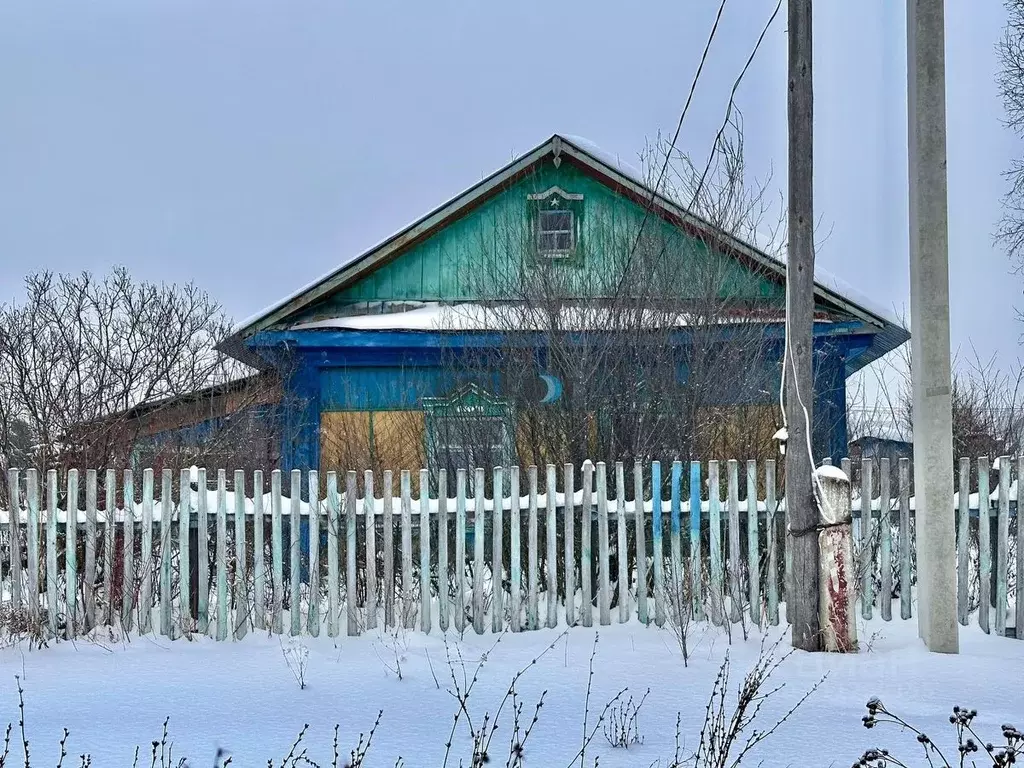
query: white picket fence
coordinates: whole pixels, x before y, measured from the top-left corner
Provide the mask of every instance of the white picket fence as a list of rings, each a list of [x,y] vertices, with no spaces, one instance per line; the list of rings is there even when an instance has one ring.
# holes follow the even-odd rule
[[[8,629],[71,639],[104,624],[172,637],[193,633],[239,639],[252,630],[317,635],[357,635],[371,629],[396,627],[484,632],[638,620],[659,625],[709,619],[716,623],[778,624],[785,583],[784,502],[776,497],[776,462],[711,462],[684,466],[676,461],[664,477],[661,465],[558,467],[494,469],[491,481],[498,498],[488,497],[485,471],[457,472],[452,489],[444,472],[419,471],[419,495],[413,497],[411,472],[401,471],[398,496],[393,496],[393,473],[289,473],[270,473],[270,491],[264,493],[264,473],[233,472],[230,491],[226,471],[218,471],[211,491],[205,470],[163,471],[158,495],[153,470],[143,471],[140,495],[132,473],[86,471],[82,496],[77,471],[47,473],[43,489],[35,470],[9,472],[8,487],[17,514],[0,511],[0,612]],[[1000,460],[996,490],[989,489],[989,460],[979,459],[979,492],[957,494],[959,617],[964,625],[975,614],[983,631],[1003,634],[1023,626],[1021,527],[1017,524],[1015,475],[1024,476],[1024,461]],[[894,599],[904,620],[912,616],[914,501],[909,495],[909,462],[900,462],[896,492],[890,488],[889,465],[882,461],[875,495],[871,463],[862,464],[860,489],[852,489],[861,614],[891,620]],[[960,466],[961,488],[969,488],[970,461]],[[872,498],[871,514],[860,520],[861,498]],[[301,535],[291,535],[291,521],[298,519]]]

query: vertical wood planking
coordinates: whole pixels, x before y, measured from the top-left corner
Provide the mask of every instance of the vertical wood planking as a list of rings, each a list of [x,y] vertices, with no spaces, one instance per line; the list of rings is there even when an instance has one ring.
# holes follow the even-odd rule
[[[1001,456],[999,460],[999,472],[997,524],[996,559],[995,615],[994,619],[996,635],[1005,636],[1006,632],[1008,601],[1007,577],[1008,573],[1009,512],[1009,494],[1012,463],[1009,456]]]
[[[27,510],[26,533],[27,565],[27,593],[28,615],[32,627],[37,627],[40,614],[40,591],[39,584],[40,562],[39,532],[40,516],[40,498],[39,477],[37,469],[26,469],[26,500]],[[106,601],[110,601],[109,591],[106,591]],[[109,563],[104,569],[109,572]]]
[[[358,493],[356,470],[347,470],[346,477],[345,512],[346,520],[346,600],[347,632],[348,636],[355,636],[359,634],[357,591],[356,581],[357,577],[356,550],[357,539],[356,526],[357,497]],[[408,491],[408,472],[403,474],[404,491]],[[403,508],[406,508],[407,493],[404,492]],[[405,624],[405,628],[411,628],[411,624]],[[404,607],[408,610],[408,604]]]
[[[493,498],[492,529],[492,631],[498,633],[502,631],[504,624],[503,581],[504,570],[503,565],[503,492],[504,487],[503,468],[495,467],[493,471]]]
[[[332,638],[338,637],[340,630],[339,608],[340,598],[339,549],[340,544],[341,506],[338,492],[337,471],[328,471],[326,484],[328,513],[327,528],[328,544],[328,636]]]
[[[226,470],[219,468],[217,476],[216,519],[216,542],[215,546],[216,560],[216,573],[217,617],[216,640],[221,641],[227,640],[229,623],[228,598],[227,557],[227,510],[226,487]]]
[[[246,484],[244,470],[235,470],[233,486],[234,494],[234,557],[235,561],[233,598],[235,614],[234,619],[234,638],[240,640],[246,636],[248,628],[248,597],[247,593],[248,577],[246,562]]]
[[[413,583],[412,554],[411,512],[411,475],[409,470],[402,470],[400,477],[400,498],[402,579],[401,590],[402,604],[401,627],[411,630],[414,626],[412,581]]]
[[[619,461],[615,465],[616,501],[616,550],[617,572],[618,614],[618,623],[626,623],[629,619],[629,592],[630,586],[629,579],[626,513],[626,500],[624,466],[623,462]]]
[[[599,621],[602,626],[611,624],[610,610],[609,531],[607,481],[607,470],[605,462],[598,462],[596,469],[597,508],[598,524],[598,564],[599,580],[598,595]]]
[[[546,583],[547,627],[554,628],[557,624],[557,550],[556,546],[557,526],[556,472],[555,464],[548,464],[546,470],[546,482],[547,486],[546,501]]]
[[[313,637],[319,637],[321,620],[320,611],[320,526],[321,512],[319,496],[319,470],[309,470],[307,476],[308,498],[308,523],[309,529],[308,574],[309,599],[307,614],[307,632]]]
[[[702,511],[701,486],[701,466],[699,461],[692,461],[690,465],[690,488],[689,501],[690,505],[689,520],[689,573],[688,577],[690,582],[692,618],[699,621],[703,619],[702,591],[703,579],[702,549],[701,540],[701,515]]]
[[[271,510],[272,586],[273,603],[272,610],[272,631],[276,634],[283,634],[283,622],[284,587],[283,580],[283,524],[282,475],[281,470],[273,470],[271,478]]]
[[[583,627],[591,627],[593,623],[592,546],[593,470],[593,464],[586,460],[581,469],[582,491],[582,500],[580,520],[580,570],[581,616]]]
[[[911,563],[910,506],[910,460],[907,456],[899,459],[898,468],[899,498],[899,520],[900,574],[901,586],[900,590],[901,612],[901,618],[910,619],[912,614]]]
[[[509,472],[510,500],[510,598],[509,602],[510,614],[510,627],[513,632],[521,632],[522,598],[521,546],[521,505],[519,475],[519,466],[511,466]]]
[[[660,627],[664,625],[665,619],[664,556],[662,516],[663,514],[662,495],[661,466],[659,461],[654,461],[651,466],[652,530],[653,565],[655,616],[655,624]]]
[[[1024,454],[1018,458],[1017,477],[1016,536],[1016,575],[1015,618],[1016,638],[1024,641],[1024,513],[1024,471]]]
[[[383,579],[384,617],[385,627],[390,628],[395,626],[394,610],[395,592],[394,561],[394,526],[393,503],[393,476],[391,470],[385,470],[383,474],[382,503],[383,518],[382,522],[383,570]]]
[[[206,473],[206,469],[200,468],[198,472],[197,519],[198,540],[197,545],[198,573],[198,588],[197,621],[198,631],[202,634],[207,634],[209,630],[209,604],[210,582],[209,559],[209,538],[208,497]],[[125,492],[127,498],[127,486]]]
[[[747,469],[746,485],[747,497],[747,537],[748,585],[749,615],[752,623],[757,627],[761,626],[760,562],[759,541],[759,520],[757,482],[757,460],[747,460]]]
[[[16,614],[22,610],[23,602],[22,577],[22,562],[20,538],[20,511],[21,507],[20,490],[20,469],[9,469],[7,474],[10,503],[9,536],[9,553],[10,557],[9,570],[11,582],[10,595],[12,609]]]
[[[98,482],[97,471],[89,468],[86,473],[86,513],[84,549],[85,559],[83,578],[83,625],[85,632],[91,631],[95,624],[96,605],[95,588],[97,570],[96,545],[97,521]]]
[[[185,631],[190,631],[191,602],[192,586],[191,581],[190,562],[192,554],[190,548],[191,508],[191,496],[190,473],[189,469],[182,469],[179,474],[178,482],[179,496],[178,521],[179,541],[179,605],[182,627]]]
[[[959,462],[958,513],[957,538],[957,604],[958,620],[961,625],[966,626],[969,620],[969,553],[970,531],[970,460],[966,457],[962,457]],[[905,587],[901,579],[901,596]],[[900,546],[902,551],[902,536],[901,535]]]
[[[575,521],[574,486],[575,474],[573,465],[568,463],[564,465],[563,478],[563,494],[564,498],[563,511],[563,549],[564,553],[563,568],[564,572],[563,576],[565,595],[565,614],[567,626],[574,626],[576,622],[575,609],[575,544],[574,537]]]
[[[162,473],[160,514],[160,634],[170,638],[174,638],[174,631],[172,623],[171,596],[172,588],[172,551],[173,475],[171,469],[165,468]]]
[[[292,636],[297,636],[301,633],[302,625],[301,600],[301,564],[300,560],[301,520],[301,470],[293,469],[290,474],[289,515],[289,604],[290,632]]]
[[[873,611],[873,564],[872,560],[873,528],[872,502],[873,482],[872,476],[873,466],[871,459],[862,459],[861,468],[861,524],[860,551],[858,559],[858,567],[863,569],[863,579],[861,587],[862,599],[862,617],[866,620],[871,620]]]
[[[881,579],[880,610],[883,620],[892,621],[892,589],[893,585],[892,570],[891,511],[890,478],[890,463],[888,458],[881,458],[880,463],[880,475],[879,479],[880,493],[880,514],[879,518],[880,538],[880,559]]]
[[[109,468],[106,472],[105,487],[105,526],[103,532],[104,556],[103,583],[105,598],[104,622],[109,626],[114,625],[114,588],[113,579],[115,552],[116,488],[116,472]]]
[[[978,461],[979,516],[979,625],[984,633],[990,633],[991,587],[991,524],[989,494],[989,457],[980,457]]]
[[[472,603],[472,615],[474,631],[478,634],[482,634],[484,630],[483,579],[483,572],[486,566],[484,545],[485,539],[485,476],[483,468],[476,468],[474,475],[474,490],[473,533],[474,549]]]
[[[466,502],[467,490],[466,486],[467,478],[465,468],[458,468],[456,476],[456,494],[455,549],[454,577],[455,581],[455,600],[454,613],[455,627],[460,633],[464,631],[466,624],[465,579],[466,569],[466,553],[465,548],[467,531],[466,526]]]
[[[538,527],[538,470],[536,464],[528,467],[528,521],[527,544],[528,578],[527,621],[527,629],[534,630],[539,629],[539,550]]]
[[[708,467],[709,505],[709,553],[711,577],[711,582],[709,592],[710,608],[709,612],[714,624],[722,624],[724,618],[723,611],[724,607],[723,558],[721,534],[721,511],[719,465],[717,460],[711,460]]]
[[[58,569],[57,546],[58,481],[56,469],[47,470],[46,566],[46,584],[47,604],[50,632],[56,638],[58,630]],[[132,539],[130,535],[131,526],[126,521],[123,581],[122,625],[128,631],[132,626],[132,596],[134,592],[131,580],[132,570]],[[125,492],[126,498],[125,504],[126,512],[131,505],[128,499],[129,489],[131,485],[130,472],[126,472]]]
[[[420,621],[422,632],[430,633],[432,627],[431,604],[431,575],[430,518],[429,479],[428,470],[421,469],[419,479],[419,532],[420,554]]]
[[[364,501],[363,505],[364,531],[366,554],[366,618],[365,625],[368,630],[377,628],[378,600],[377,571],[376,519],[376,510],[374,486],[374,475],[372,470],[365,470],[364,475]]]
[[[253,527],[254,531],[253,540],[255,629],[261,631],[266,630],[268,626],[266,619],[266,578],[265,533],[264,483],[262,470],[255,470],[253,477]]]
[[[141,547],[140,554],[141,584],[139,602],[139,632],[147,635],[152,630],[152,596],[153,564],[152,560],[153,550],[153,504],[154,478],[152,469],[145,469],[143,473]],[[73,596],[69,596],[68,606],[69,616],[74,615],[71,606],[73,602]],[[73,506],[70,502],[70,476],[69,479],[69,514]],[[68,543],[68,554],[70,557],[72,547]],[[68,526],[69,540],[72,526]],[[68,566],[70,572],[71,564],[69,559]],[[69,578],[68,585],[72,584]]]
[[[649,619],[647,599],[647,564],[645,523],[646,519],[643,486],[643,471],[641,463],[638,461],[634,463],[634,506],[636,549],[637,584],[636,595],[638,620],[645,625],[649,623]]]
[[[686,590],[686,584],[689,568],[684,564],[681,547],[682,505],[682,462],[673,460],[671,475],[670,510],[670,554],[671,584],[673,599],[672,609],[679,611],[682,607],[681,602],[684,595],[689,599],[689,594]]]
[[[727,464],[728,476],[728,526],[729,548],[728,586],[730,601],[729,619],[734,623],[740,621],[742,609],[742,594],[740,586],[740,567],[741,563],[740,544],[739,500],[738,460],[730,459]]]
[[[779,589],[778,552],[779,548],[777,515],[778,505],[776,494],[776,464],[774,460],[767,460],[765,467],[766,531],[766,539],[768,550],[768,565],[767,588],[768,620],[772,626],[777,626],[779,622]]]
[[[447,484],[447,474],[445,469],[439,469],[438,474],[438,616],[439,627],[443,634],[448,631],[451,611],[449,557],[448,553],[449,533],[449,512]]]

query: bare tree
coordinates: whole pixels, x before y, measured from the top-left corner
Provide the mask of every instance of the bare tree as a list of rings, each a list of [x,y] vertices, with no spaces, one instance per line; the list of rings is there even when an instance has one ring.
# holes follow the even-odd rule
[[[1003,36],[996,46],[1000,65],[997,82],[1004,105],[1006,125],[1019,137],[1024,137],[1024,0],[1003,0],[1007,15],[1007,21]],[[1003,199],[1003,212],[996,233],[996,240],[1004,247],[1018,271],[1024,268],[1024,158],[1016,157],[1004,172],[1008,187]]]

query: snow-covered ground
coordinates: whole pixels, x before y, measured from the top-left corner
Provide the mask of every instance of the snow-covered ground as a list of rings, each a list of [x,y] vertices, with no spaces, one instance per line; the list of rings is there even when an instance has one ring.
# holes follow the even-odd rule
[[[35,763],[56,764],[62,728],[69,728],[68,755],[92,754],[94,766],[130,766],[136,744],[145,756],[167,717],[175,755],[189,756],[192,765],[212,765],[218,747],[232,753],[235,766],[266,765],[268,759],[282,760],[304,723],[309,725],[304,744],[313,761],[330,766],[334,725],[339,724],[342,751],[347,751],[384,711],[366,766],[393,766],[400,755],[408,768],[441,766],[452,719],[457,709],[447,655],[460,684],[481,669],[468,706],[476,719],[497,709],[516,671],[529,667],[516,687],[528,714],[543,690],[548,691],[538,724],[525,747],[525,766],[566,767],[580,749],[590,658],[599,631],[589,722],[624,687],[637,699],[651,689],[638,718],[643,745],[614,750],[599,730],[588,751],[588,766],[598,754],[601,767],[667,765],[673,757],[678,712],[685,753],[696,745],[708,696],[725,653],[732,653],[732,690],[757,658],[762,642],[756,635],[745,642],[735,632],[731,645],[720,629],[693,628],[694,653],[686,668],[672,632],[634,623],[593,629],[576,628],[563,635],[553,630],[501,636],[449,635],[447,642],[437,634],[371,632],[360,638],[279,638],[256,634],[239,643],[132,637],[131,642],[64,642],[39,651],[13,646],[0,650],[0,722],[17,721],[16,674],[26,691],[26,723]],[[770,698],[759,723],[766,728],[827,673],[824,683],[745,765],[850,766],[868,746],[901,747],[916,760],[914,739],[887,726],[868,731],[860,724],[865,702],[873,695],[939,740],[952,734],[947,718],[954,703],[978,709],[981,733],[996,741],[1002,722],[1024,725],[1024,642],[982,635],[975,627],[962,628],[960,656],[927,655],[918,639],[915,621],[870,622],[859,629],[865,651],[853,656],[793,654],[776,673],[784,688]],[[492,765],[506,764],[511,725],[506,703],[494,742]],[[304,691],[284,658],[305,656],[307,650]],[[469,758],[469,738],[462,723],[452,751],[456,757]],[[534,666],[529,662],[554,644]]]

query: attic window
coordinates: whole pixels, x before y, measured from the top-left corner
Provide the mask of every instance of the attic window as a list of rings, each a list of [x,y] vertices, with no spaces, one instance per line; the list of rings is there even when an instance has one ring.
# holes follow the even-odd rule
[[[538,212],[537,223],[537,254],[557,258],[563,258],[572,254],[575,248],[575,217],[573,211],[561,209],[550,210],[544,208]]]

